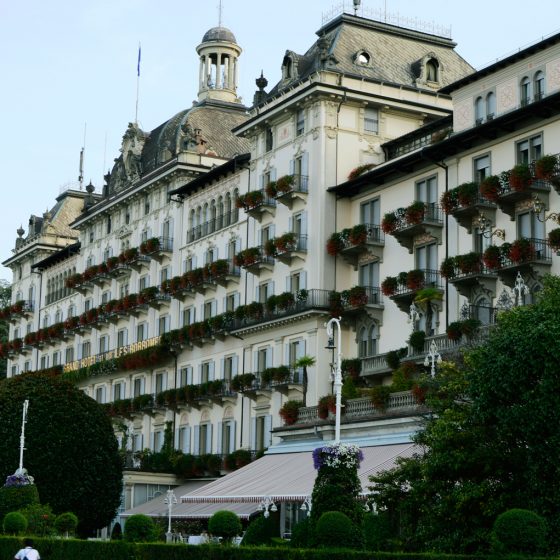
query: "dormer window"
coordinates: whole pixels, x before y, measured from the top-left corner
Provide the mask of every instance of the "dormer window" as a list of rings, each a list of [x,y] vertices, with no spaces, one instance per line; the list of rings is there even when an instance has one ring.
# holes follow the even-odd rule
[[[524,106],[528,104],[531,100],[531,83],[530,78],[526,76],[521,79],[520,85],[520,93],[521,105]]]
[[[358,51],[355,56],[355,64],[363,66],[369,66],[371,63],[372,57],[367,51],[363,50],[362,51]]]
[[[537,71],[534,77],[534,98],[536,102],[544,97],[545,89],[545,74],[541,71]]]
[[[439,82],[439,64],[436,58],[430,58],[426,63],[426,80],[429,82]]]
[[[282,77],[285,81],[287,79],[291,79],[294,77],[293,66],[293,61],[291,57],[287,56],[285,56],[283,60],[282,69]]]

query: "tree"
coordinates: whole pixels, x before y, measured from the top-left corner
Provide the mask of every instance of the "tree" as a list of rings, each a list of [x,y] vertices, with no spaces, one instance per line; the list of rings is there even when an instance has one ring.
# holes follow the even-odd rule
[[[120,502],[122,486],[122,467],[111,423],[103,407],[69,383],[41,374],[24,374],[0,382],[0,442],[0,480],[4,480],[14,472],[19,462],[19,440],[21,425],[22,404],[25,399],[29,399],[29,411],[26,429],[24,464],[34,478],[42,503],[50,505],[56,514],[72,510],[79,519],[78,533],[84,535],[107,525],[113,518]]]
[[[308,387],[308,375],[307,368],[315,365],[316,360],[313,356],[304,355],[298,359],[294,365],[298,368],[302,367],[303,371],[302,379],[303,393],[303,406],[306,406],[306,399]]]
[[[129,542],[153,542],[157,540],[158,531],[153,519],[143,514],[136,514],[131,516],[126,520],[124,532],[124,539]]]
[[[11,285],[5,280],[0,280],[0,308],[7,307],[11,302]],[[7,320],[0,320],[0,343],[4,343],[8,342],[9,334],[9,326]],[[7,362],[6,358],[0,358],[0,379],[6,378],[7,373]]]
[[[387,510],[392,519],[394,529],[399,530],[405,549],[470,552],[488,549],[491,529],[497,516],[510,508],[527,508],[544,517],[550,530],[549,543],[554,550],[559,549],[560,488],[556,482],[560,476],[560,377],[558,373],[558,356],[560,352],[560,323],[557,318],[560,305],[560,278],[548,277],[539,302],[533,305],[517,308],[501,316],[487,343],[466,353],[463,364],[441,366],[434,380],[425,379],[424,384],[428,389],[427,402],[434,414],[427,420],[425,428],[415,436],[416,443],[423,448],[424,453],[401,461],[396,469],[372,478],[378,507]]]
[[[214,513],[210,518],[208,524],[208,530],[212,536],[221,537],[224,543],[229,543],[231,540],[242,532],[242,526],[241,522],[236,514],[227,510],[221,510]]]

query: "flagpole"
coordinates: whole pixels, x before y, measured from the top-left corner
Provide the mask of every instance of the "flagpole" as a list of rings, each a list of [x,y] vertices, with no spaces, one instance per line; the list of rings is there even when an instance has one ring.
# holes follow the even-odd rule
[[[140,73],[141,51],[141,45],[139,42],[138,51],[137,73],[137,87],[136,98],[135,119],[135,123],[137,126],[138,122],[138,116],[139,94]]]

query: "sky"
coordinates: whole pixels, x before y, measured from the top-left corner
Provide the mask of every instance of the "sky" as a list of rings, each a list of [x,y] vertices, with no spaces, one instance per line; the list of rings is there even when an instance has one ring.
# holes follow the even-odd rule
[[[0,0],[0,193],[5,193],[0,208],[0,261],[10,258],[20,224],[26,229],[30,214],[42,215],[69,184],[78,181],[80,150],[85,145],[84,166],[85,185],[91,180],[100,192],[105,172],[112,167],[128,123],[135,119],[138,47],[141,43],[138,120],[141,129],[150,131],[180,111],[191,106],[198,89],[198,57],[195,50],[205,32],[219,23],[219,0],[91,0],[87,2],[72,0]],[[538,11],[530,11],[522,0],[472,0],[468,2],[444,0],[361,0],[364,10],[378,10],[379,18],[396,16],[410,18],[451,29],[457,52],[478,69],[559,30],[545,15],[557,13],[555,0],[541,0]],[[324,15],[342,12],[342,0],[283,0],[279,2],[252,0],[222,0],[222,25],[232,30],[243,51],[239,61],[240,75],[238,94],[250,106],[261,69],[272,87],[280,79],[280,67],[286,49],[302,54],[314,43]],[[0,266],[0,279],[11,280],[11,270]],[[351,11],[352,0],[345,0],[346,8]]]

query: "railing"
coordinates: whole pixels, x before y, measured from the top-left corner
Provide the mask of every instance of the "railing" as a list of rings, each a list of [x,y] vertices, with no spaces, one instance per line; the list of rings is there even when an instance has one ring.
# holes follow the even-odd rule
[[[531,244],[532,253],[519,262],[512,261],[511,258],[503,257],[501,268],[514,267],[524,263],[539,262],[552,263],[552,252],[547,240],[535,238],[523,238],[528,240]]]
[[[162,236],[158,238],[159,242],[159,246],[158,251],[168,252],[172,252],[173,250],[173,238],[169,237],[164,237]]]
[[[278,256],[279,255],[292,252],[307,252],[308,239],[308,235],[300,235],[294,234],[293,241],[288,243],[284,250],[277,246],[276,248]],[[281,239],[282,237],[276,239],[277,241]]]
[[[222,214],[200,225],[191,228],[187,233],[187,243],[191,243],[205,236],[216,232],[237,222],[239,217],[239,209],[235,209],[230,212]]]
[[[431,287],[438,288],[442,289],[442,285],[439,271],[435,270],[425,269],[419,269],[423,271],[424,276],[423,280],[419,282],[418,288],[412,288],[407,285],[398,285],[393,295],[394,296],[398,296],[406,294],[412,293],[420,289]]]
[[[384,234],[382,230],[380,225],[376,224],[360,224],[366,227],[366,234],[365,243],[376,243],[380,244],[384,243],[385,239]],[[349,236],[343,237],[344,249],[348,249],[356,246],[357,244],[352,242]]]
[[[244,317],[243,319],[235,318],[233,330],[241,329],[247,327],[263,323],[277,319],[293,315],[306,311],[315,309],[325,311],[330,309],[330,291],[317,289],[301,290],[298,297],[294,297],[294,303],[284,309],[277,309],[273,311],[269,311],[263,308],[263,312],[253,317]],[[300,294],[304,292],[304,297]]]
[[[294,181],[292,190],[293,192],[308,193],[308,175],[293,174]]]
[[[443,226],[443,212],[441,208],[434,203],[424,203],[424,210],[422,218],[418,222],[411,221],[407,218],[405,209],[401,209],[397,215],[398,219],[397,225],[394,234],[398,234],[402,231],[420,224],[429,223],[435,224]]]

